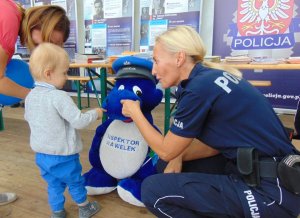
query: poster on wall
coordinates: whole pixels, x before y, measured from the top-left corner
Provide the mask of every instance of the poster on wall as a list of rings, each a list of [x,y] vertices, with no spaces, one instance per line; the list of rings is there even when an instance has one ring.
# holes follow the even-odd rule
[[[74,0],[34,0],[34,6],[47,5],[57,5],[65,9],[67,15],[70,20],[70,34],[68,40],[65,42],[64,47],[68,53],[71,59],[75,59],[75,54],[77,50],[77,46],[76,27],[76,12],[75,8],[76,1]]]
[[[227,56],[236,56],[243,55],[248,56],[254,60],[260,60],[265,61],[265,64],[275,64],[287,58],[291,57],[300,56],[300,0],[274,1],[276,0],[229,0],[225,1],[221,0],[215,0],[213,50],[213,55],[218,55],[224,58]],[[296,108],[300,93],[300,85],[299,87],[300,75],[299,70],[265,70],[261,71],[247,70],[242,70],[245,79],[260,80],[270,80],[272,84],[270,87],[257,87],[270,101],[274,108],[281,110],[294,110]]]
[[[15,2],[20,4],[22,7],[26,9],[27,8],[31,7],[31,0],[15,0]]]
[[[85,36],[85,53],[90,54],[97,54],[101,56],[105,57],[113,55],[118,55],[125,51],[129,51],[133,49],[133,14],[134,0],[85,0],[84,3]]]
[[[199,32],[200,28],[200,13],[202,5],[202,0],[140,0],[140,52],[152,51],[154,42],[156,36],[168,29],[174,27],[178,25],[188,25],[192,27]]]

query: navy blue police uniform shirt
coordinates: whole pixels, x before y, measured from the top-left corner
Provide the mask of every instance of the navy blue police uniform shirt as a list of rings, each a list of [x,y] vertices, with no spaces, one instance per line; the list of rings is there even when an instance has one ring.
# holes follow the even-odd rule
[[[177,110],[175,114],[173,123],[170,129],[171,132],[179,136],[190,138],[196,138],[210,146],[218,150],[226,157],[235,160],[238,147],[254,147],[258,149],[263,156],[276,156],[281,157],[295,152],[294,148],[290,142],[284,127],[268,101],[260,92],[247,81],[220,70],[213,69],[205,67],[201,64],[196,64],[188,79],[181,82],[179,85],[176,93],[178,102]]]

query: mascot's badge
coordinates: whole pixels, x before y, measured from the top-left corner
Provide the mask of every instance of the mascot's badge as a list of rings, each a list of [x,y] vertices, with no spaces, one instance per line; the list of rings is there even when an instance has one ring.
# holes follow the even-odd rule
[[[230,34],[227,35],[233,37],[231,48],[235,50],[264,49],[292,48],[295,45],[294,31],[299,31],[299,27],[295,28],[299,22],[298,18],[293,19],[294,4],[294,0],[238,0],[237,19],[237,23],[230,26]]]
[[[128,61],[124,61],[123,64],[125,66],[130,65],[132,64]]]

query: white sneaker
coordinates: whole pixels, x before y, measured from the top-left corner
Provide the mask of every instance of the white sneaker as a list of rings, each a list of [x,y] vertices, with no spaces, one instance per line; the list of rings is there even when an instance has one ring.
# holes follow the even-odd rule
[[[0,193],[0,206],[8,204],[16,200],[17,199],[17,195],[14,193]]]

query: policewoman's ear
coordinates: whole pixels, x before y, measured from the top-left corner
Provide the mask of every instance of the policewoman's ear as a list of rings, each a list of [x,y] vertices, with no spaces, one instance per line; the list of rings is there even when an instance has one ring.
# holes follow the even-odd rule
[[[177,63],[177,67],[181,67],[185,61],[186,57],[186,55],[184,51],[181,51],[176,54],[177,57],[175,58],[177,58],[176,63],[177,61],[176,65]]]

